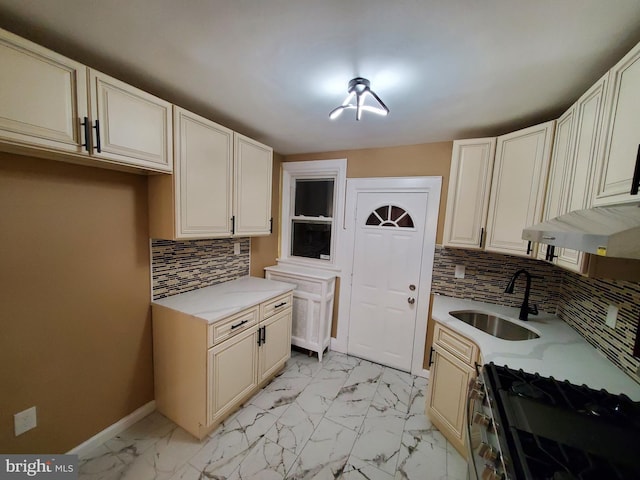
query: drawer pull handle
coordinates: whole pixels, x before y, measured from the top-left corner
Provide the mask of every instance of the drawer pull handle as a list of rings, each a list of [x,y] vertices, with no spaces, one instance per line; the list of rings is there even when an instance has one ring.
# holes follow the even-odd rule
[[[249,322],[247,321],[249,320],[244,320],[240,322],[231,326],[231,330],[233,330]]]
[[[279,308],[288,304],[287,303],[286,301],[275,305],[274,309],[275,308]]]

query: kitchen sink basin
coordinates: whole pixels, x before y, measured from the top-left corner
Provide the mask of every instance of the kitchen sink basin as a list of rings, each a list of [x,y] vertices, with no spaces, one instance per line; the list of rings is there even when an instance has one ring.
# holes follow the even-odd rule
[[[515,341],[539,338],[538,334],[522,326],[502,317],[481,312],[468,310],[470,311],[455,311],[449,312],[452,316],[488,334],[498,338]]]

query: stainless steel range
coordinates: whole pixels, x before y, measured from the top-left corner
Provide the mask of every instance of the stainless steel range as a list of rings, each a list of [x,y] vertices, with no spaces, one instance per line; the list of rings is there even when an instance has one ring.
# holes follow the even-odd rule
[[[490,363],[484,366],[477,380],[470,385],[468,406],[469,420],[470,475],[472,479],[493,480],[504,479],[515,480],[546,479],[561,480],[586,479],[640,479],[640,403],[635,403],[624,395],[614,395],[602,390],[598,390],[499,366]]]

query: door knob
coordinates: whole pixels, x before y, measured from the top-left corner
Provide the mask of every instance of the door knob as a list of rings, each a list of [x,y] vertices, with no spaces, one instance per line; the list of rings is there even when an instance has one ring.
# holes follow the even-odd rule
[[[415,298],[411,297],[409,298],[408,299],[408,303],[412,305],[413,304],[415,303]]]

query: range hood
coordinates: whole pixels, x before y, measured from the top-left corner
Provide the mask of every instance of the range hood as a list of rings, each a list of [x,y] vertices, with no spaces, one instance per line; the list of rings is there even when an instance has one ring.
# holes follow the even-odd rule
[[[564,247],[602,256],[635,259],[640,259],[640,205],[634,204],[600,207],[583,210],[577,210],[536,225],[524,229],[522,235],[524,240],[552,245],[558,247]]]

